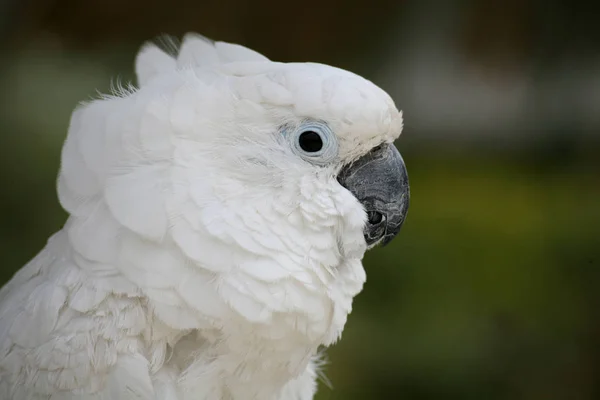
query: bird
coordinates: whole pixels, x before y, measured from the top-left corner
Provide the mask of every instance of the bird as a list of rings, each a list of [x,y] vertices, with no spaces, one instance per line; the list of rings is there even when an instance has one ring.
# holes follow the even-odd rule
[[[77,106],[73,112],[62,151],[57,183],[58,200],[69,215],[63,227],[49,238],[44,248],[0,290],[0,399],[22,400],[312,400],[317,389],[320,350],[338,342],[352,308],[353,299],[362,291],[367,276],[361,260],[368,249],[388,243],[397,235],[406,217],[410,194],[406,166],[394,143],[403,130],[403,117],[390,96],[374,83],[349,71],[316,62],[276,62],[242,45],[211,40],[190,32],[179,41],[145,42],[134,60],[137,85],[119,86],[107,94]]]

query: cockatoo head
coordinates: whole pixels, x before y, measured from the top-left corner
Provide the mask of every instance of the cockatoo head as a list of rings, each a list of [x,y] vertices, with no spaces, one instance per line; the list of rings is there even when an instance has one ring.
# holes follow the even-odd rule
[[[351,307],[352,298],[362,289],[365,277],[360,261],[366,249],[379,243],[388,243],[398,232],[405,218],[409,199],[408,180],[403,160],[392,143],[402,131],[402,116],[388,95],[371,82],[347,71],[316,63],[276,63],[245,47],[219,42],[213,43],[199,36],[187,36],[176,56],[151,45],[144,46],[135,63],[140,88],[84,106],[75,113],[64,150],[59,192],[62,205],[75,216],[93,212],[91,204],[105,206],[117,225],[191,265],[214,286],[215,299],[211,300],[251,322],[270,325],[279,318],[282,324],[327,344],[338,338]],[[225,318],[212,317],[211,323],[223,326]]]

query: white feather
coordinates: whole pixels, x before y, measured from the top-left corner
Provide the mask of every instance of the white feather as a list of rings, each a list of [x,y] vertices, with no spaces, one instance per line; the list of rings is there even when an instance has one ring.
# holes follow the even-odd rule
[[[182,42],[177,59],[177,63],[179,67],[205,67],[217,65],[221,62],[217,51],[212,42],[202,36],[195,34],[186,34]]]
[[[223,63],[230,62],[243,61],[262,62],[266,62],[270,60],[263,55],[246,47],[237,44],[233,44],[224,42],[215,42],[214,46],[220,58]]]
[[[144,86],[154,77],[163,73],[174,71],[176,67],[176,62],[174,58],[163,51],[154,44],[148,43],[142,47],[137,56],[135,62],[135,70],[139,85]]]
[[[335,180],[340,168],[380,143],[393,141],[400,133],[403,120],[388,95],[368,81],[349,72],[318,64],[278,63],[240,45],[210,41],[197,35],[186,35],[178,53],[171,55],[150,43],[141,48],[135,62],[139,89],[116,85],[116,93],[79,107],[73,114],[64,148],[57,187],[60,203],[71,214],[63,229],[52,237],[47,246],[0,291],[0,398],[15,400],[264,400],[311,400],[315,392],[316,371],[312,361],[320,347],[339,339],[354,299],[367,279],[360,260],[366,249],[362,231],[366,216],[361,204]],[[320,119],[330,126],[340,151],[333,163],[317,166],[296,155],[282,126],[297,127],[307,118]]]

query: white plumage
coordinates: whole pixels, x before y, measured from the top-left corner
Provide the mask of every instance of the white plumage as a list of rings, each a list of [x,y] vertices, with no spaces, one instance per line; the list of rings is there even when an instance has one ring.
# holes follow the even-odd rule
[[[206,400],[229,399],[309,400],[314,395],[316,373],[313,361],[320,345],[330,345],[339,338],[355,295],[361,291],[366,276],[360,261],[367,247],[362,233],[367,214],[358,200],[335,180],[339,170],[383,142],[392,142],[401,133],[402,119],[389,96],[370,82],[349,72],[319,64],[280,64],[242,46],[206,40],[189,34],[175,57],[150,44],[143,47],[135,62],[140,88],[82,105],[74,112],[63,151],[58,186],[59,202],[71,214],[64,228],[51,237],[46,247],[0,291],[0,398],[15,400]],[[306,118],[327,123],[339,148],[335,161],[323,166],[308,162],[293,151],[281,127],[298,127]]]

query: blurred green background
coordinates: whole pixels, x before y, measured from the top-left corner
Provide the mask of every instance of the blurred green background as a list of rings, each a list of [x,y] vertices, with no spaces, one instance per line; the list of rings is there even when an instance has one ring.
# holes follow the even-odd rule
[[[0,150],[1,223],[0,228],[0,284],[42,248],[49,235],[60,228],[66,217],[55,197],[55,179],[70,114],[77,103],[107,91],[113,80],[132,81],[134,54],[142,42],[163,33],[178,35],[194,30],[214,39],[236,42],[252,47],[274,60],[323,62],[354,71],[379,84],[393,96],[406,118],[405,131],[397,144],[407,163],[411,180],[412,205],[402,233],[390,246],[372,251],[365,258],[369,282],[357,300],[341,342],[330,350],[326,373],[334,389],[322,384],[317,399],[600,399],[600,73],[600,4],[560,1],[305,0],[301,2],[222,0],[201,1],[181,0],[5,0],[0,3]]]

